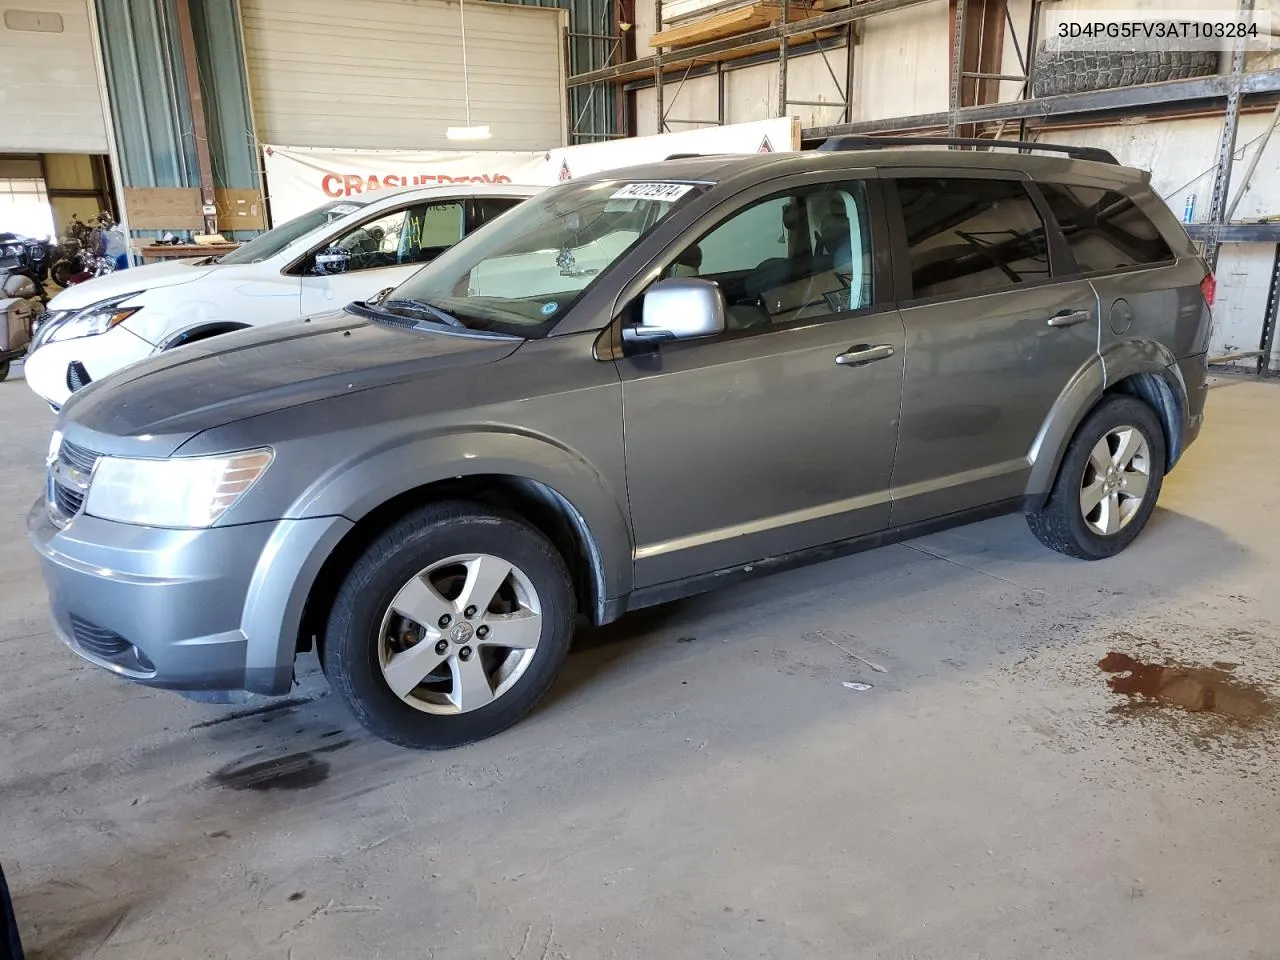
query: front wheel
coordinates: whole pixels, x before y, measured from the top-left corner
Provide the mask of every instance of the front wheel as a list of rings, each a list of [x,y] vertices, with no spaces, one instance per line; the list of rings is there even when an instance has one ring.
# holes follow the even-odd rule
[[[51,267],[50,276],[55,285],[61,288],[65,288],[71,285],[71,280],[79,272],[79,267],[76,261],[68,259],[59,261]]]
[[[364,727],[384,740],[415,749],[447,749],[489,737],[519,721],[549,689],[569,649],[575,613],[570,576],[559,553],[540,533],[514,517],[482,505],[456,502],[425,506],[396,523],[364,552],[339,589],[324,638],[322,660],[330,684]]]
[[[1073,557],[1090,560],[1107,558],[1125,549],[1141,532],[1154,509],[1162,485],[1167,449],[1162,427],[1151,408],[1133,396],[1117,395],[1104,399],[1082,423],[1068,447],[1049,497],[1041,508],[1028,514],[1028,523],[1035,536],[1049,548]]]

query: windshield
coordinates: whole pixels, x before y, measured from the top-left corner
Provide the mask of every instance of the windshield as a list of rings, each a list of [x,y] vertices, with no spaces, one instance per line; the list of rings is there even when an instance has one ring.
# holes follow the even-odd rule
[[[282,224],[245,243],[233,251],[217,259],[220,264],[248,264],[260,262],[276,255],[298,239],[331,222],[356,211],[365,205],[362,201],[343,201],[322,206]]]
[[[704,184],[611,180],[565,184],[547,191],[503,215],[500,220],[462,241],[403,283],[377,305],[380,310],[419,320],[423,306],[447,313],[460,326],[529,338],[544,336],[577,301],[592,282],[675,209],[706,188]],[[419,304],[419,312],[404,312],[407,304]]]

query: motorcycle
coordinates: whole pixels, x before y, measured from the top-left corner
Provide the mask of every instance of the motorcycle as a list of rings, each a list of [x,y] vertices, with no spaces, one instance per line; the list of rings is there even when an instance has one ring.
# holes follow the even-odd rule
[[[55,284],[65,287],[113,272],[116,267],[116,260],[107,254],[108,234],[116,225],[112,215],[104,211],[87,223],[80,220],[75,214],[66,229],[66,238],[59,247],[56,258],[50,269],[50,274]]]
[[[0,234],[0,276],[8,274],[22,274],[31,278],[35,284],[42,303],[48,300],[43,284],[49,275],[50,245],[48,241],[8,232]]]
[[[0,382],[7,378],[13,361],[20,359],[26,354],[37,319],[44,311],[44,302],[33,279],[22,273],[0,274]]]

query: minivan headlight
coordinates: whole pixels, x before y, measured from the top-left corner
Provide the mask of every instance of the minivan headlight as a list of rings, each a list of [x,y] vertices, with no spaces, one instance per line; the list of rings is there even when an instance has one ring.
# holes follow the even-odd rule
[[[229,454],[203,457],[159,459],[140,459],[106,456],[97,461],[83,512],[99,518],[148,526],[190,529],[209,527],[249,490],[271,463],[274,455],[269,447]]]
[[[126,307],[120,306],[123,302],[137,296],[137,291],[91,305],[75,313],[68,319],[62,320],[49,332],[48,343],[102,334],[139,311],[142,306]]]

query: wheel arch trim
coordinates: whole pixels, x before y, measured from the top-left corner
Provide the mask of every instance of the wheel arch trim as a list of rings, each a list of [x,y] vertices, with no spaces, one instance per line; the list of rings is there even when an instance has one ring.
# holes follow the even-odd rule
[[[1041,505],[1051,490],[1066,449],[1080,424],[1101,399],[1109,392],[1127,392],[1150,405],[1166,431],[1166,472],[1174,466],[1181,455],[1186,427],[1186,388],[1175,357],[1164,345],[1149,340],[1125,340],[1112,345],[1100,354],[1094,355],[1074,374],[1053,405],[1028,453],[1031,469],[1024,495],[1032,508]],[[1128,383],[1134,384],[1132,389],[1125,388]]]
[[[212,336],[250,328],[251,324],[234,321],[206,321],[185,328],[165,338],[157,348],[160,352],[171,349]]]

